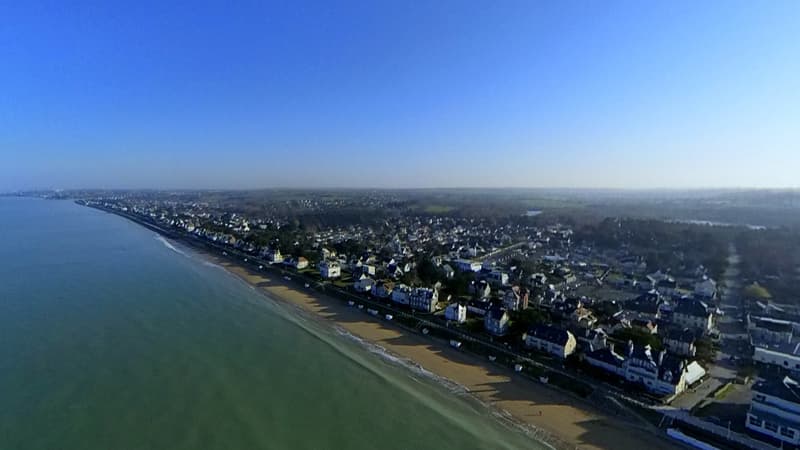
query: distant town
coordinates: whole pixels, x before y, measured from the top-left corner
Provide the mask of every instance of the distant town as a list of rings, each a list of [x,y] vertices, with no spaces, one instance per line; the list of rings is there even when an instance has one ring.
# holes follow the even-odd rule
[[[113,212],[170,232],[171,236],[201,242],[258,270],[280,270],[286,279],[308,288],[338,292],[354,307],[363,307],[378,320],[395,319],[411,331],[442,336],[454,347],[498,358],[497,347],[516,371],[590,399],[607,400],[655,427],[683,425],[687,438],[711,443],[719,448],[796,448],[800,441],[800,309],[786,294],[796,286],[800,265],[763,272],[768,265],[752,262],[783,257],[759,254],[781,236],[770,227],[655,218],[647,215],[585,218],[560,204],[522,205],[511,213],[493,209],[507,200],[481,196],[441,198],[429,192],[416,197],[389,191],[348,191],[330,195],[301,192],[262,194],[203,192],[72,192],[81,204]]]

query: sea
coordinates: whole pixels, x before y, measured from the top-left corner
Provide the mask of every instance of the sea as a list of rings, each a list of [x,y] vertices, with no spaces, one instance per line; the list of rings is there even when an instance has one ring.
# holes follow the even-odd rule
[[[66,201],[0,197],[0,450],[51,449],[438,449],[548,449],[535,436],[474,399],[465,390],[324,323],[269,298],[202,257],[123,218]]]

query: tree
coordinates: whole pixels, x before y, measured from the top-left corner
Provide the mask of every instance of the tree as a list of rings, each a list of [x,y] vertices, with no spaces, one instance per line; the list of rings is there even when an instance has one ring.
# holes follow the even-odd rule
[[[657,336],[639,328],[624,328],[616,332],[611,336],[614,338],[624,342],[632,341],[636,346],[644,346],[649,345],[653,351],[659,351],[664,347]]]

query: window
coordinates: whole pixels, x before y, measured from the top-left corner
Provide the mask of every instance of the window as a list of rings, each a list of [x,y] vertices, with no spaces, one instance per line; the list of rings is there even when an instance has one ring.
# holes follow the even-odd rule
[[[768,431],[777,432],[778,432],[778,425],[774,423],[766,421],[764,422],[764,426]]]
[[[794,438],[795,432],[793,429],[788,428],[784,426],[785,427],[781,427],[780,434],[783,436],[790,438]]]
[[[784,366],[788,366],[788,361],[784,360],[783,362]]]
[[[756,417],[754,416],[749,416],[749,418],[748,420],[750,424],[755,426],[760,427],[762,426],[762,421]]]

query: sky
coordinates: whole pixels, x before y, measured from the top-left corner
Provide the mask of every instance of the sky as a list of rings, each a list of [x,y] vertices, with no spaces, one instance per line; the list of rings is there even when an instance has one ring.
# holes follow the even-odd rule
[[[184,2],[88,2],[0,2],[0,191],[41,188],[64,188],[469,187],[683,188],[728,187],[799,187],[800,173],[800,1],[787,1],[458,1]]]

